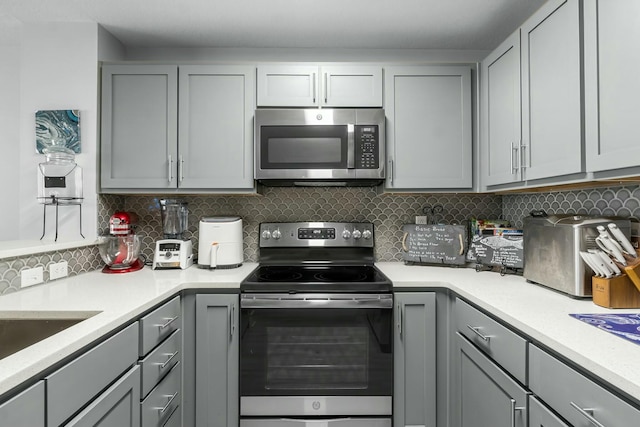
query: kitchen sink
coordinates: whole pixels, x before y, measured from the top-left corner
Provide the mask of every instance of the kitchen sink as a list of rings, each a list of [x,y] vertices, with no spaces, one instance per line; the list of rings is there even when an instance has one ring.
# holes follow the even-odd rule
[[[98,313],[96,312],[63,313],[47,312],[45,313],[29,313],[28,317],[22,314],[18,316],[6,317],[5,313],[0,314],[0,360],[27,347],[66,329]]]

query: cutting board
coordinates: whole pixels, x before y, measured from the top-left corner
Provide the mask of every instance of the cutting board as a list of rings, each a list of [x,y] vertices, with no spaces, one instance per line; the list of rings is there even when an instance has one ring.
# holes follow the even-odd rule
[[[402,243],[403,252],[402,255],[405,262],[428,264],[451,265],[461,265],[465,264],[467,239],[467,227],[463,225],[433,225],[407,224],[402,227],[403,234]]]

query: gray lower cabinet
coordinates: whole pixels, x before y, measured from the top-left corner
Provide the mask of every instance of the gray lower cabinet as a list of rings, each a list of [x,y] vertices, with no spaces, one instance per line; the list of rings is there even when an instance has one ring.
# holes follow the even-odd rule
[[[529,392],[518,383],[465,338],[462,334],[456,333],[458,351],[455,362],[459,371],[460,382],[456,402],[459,407],[461,427],[476,427],[480,426],[503,427],[527,427],[527,400]]]
[[[628,427],[638,425],[640,418],[640,410],[624,401],[618,396],[602,387],[565,364],[561,361],[533,344],[529,346],[529,368],[530,388],[539,399],[543,401],[571,425],[575,427],[591,427],[595,426],[618,427]]]
[[[534,396],[529,396],[529,427],[571,427],[563,421],[542,403],[539,399]]]
[[[140,427],[140,407],[139,403],[140,389],[140,371],[138,366],[135,366],[119,379],[98,397],[91,402],[91,404],[64,426],[66,427]]]
[[[197,294],[196,300],[195,367],[196,371],[195,386],[196,390],[195,427],[237,427],[239,422],[239,300],[237,294]]]
[[[408,293],[395,293],[394,319],[394,385],[393,422],[395,427],[415,426],[436,427],[436,296],[434,292]]]
[[[0,424],[15,427],[45,427],[45,388],[44,381],[39,381],[34,385],[10,399],[0,404]]]
[[[471,70],[469,66],[398,66],[385,68],[385,98],[384,106],[387,119],[387,157],[386,188],[391,190],[440,189],[471,189],[473,184],[472,159],[472,123]]]

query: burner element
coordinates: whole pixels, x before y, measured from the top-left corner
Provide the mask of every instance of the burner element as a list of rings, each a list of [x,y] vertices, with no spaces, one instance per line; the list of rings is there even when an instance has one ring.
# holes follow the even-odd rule
[[[258,275],[259,279],[264,281],[271,282],[286,282],[295,281],[303,277],[302,273],[293,268],[289,267],[266,267],[268,268],[261,269]]]
[[[316,279],[324,282],[359,282],[367,280],[367,274],[358,270],[339,269],[331,270],[332,269],[315,274],[314,276]]]

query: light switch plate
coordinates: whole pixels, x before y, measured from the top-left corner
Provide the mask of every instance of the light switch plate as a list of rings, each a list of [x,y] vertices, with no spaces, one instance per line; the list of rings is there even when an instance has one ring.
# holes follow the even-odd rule
[[[36,268],[26,269],[21,271],[21,288],[32,286],[43,282],[43,267],[34,267]]]
[[[68,276],[68,261],[62,261],[57,263],[49,265],[49,280],[53,280]]]

